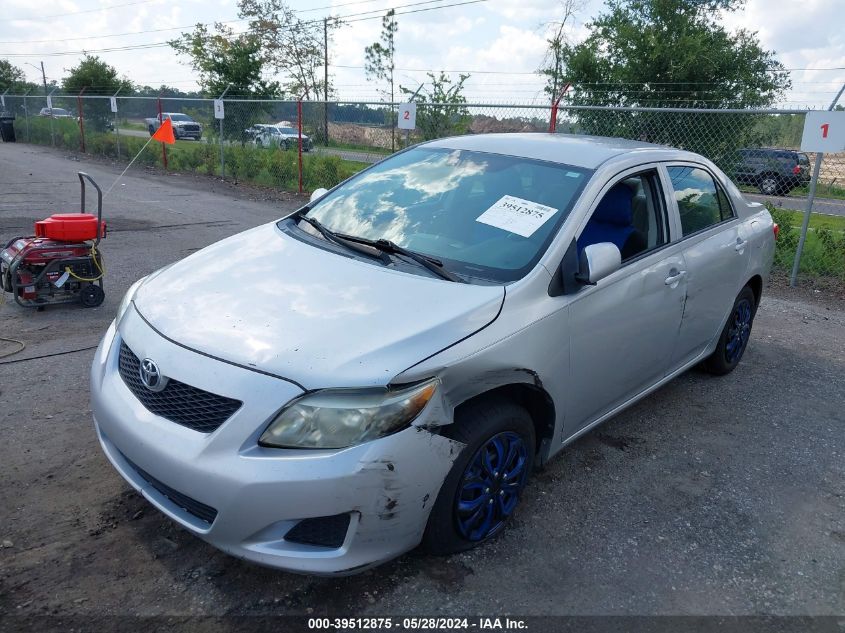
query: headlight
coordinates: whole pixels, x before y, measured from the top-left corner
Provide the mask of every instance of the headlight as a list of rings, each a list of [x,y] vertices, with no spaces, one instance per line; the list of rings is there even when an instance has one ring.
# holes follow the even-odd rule
[[[128,308],[136,293],[139,287],[147,280],[148,276],[145,276],[133,283],[125,294],[119,305],[116,316],[116,322],[119,323],[123,315]]]
[[[388,435],[406,427],[421,413],[436,391],[439,382],[435,379],[405,389],[394,391],[384,389],[372,390],[327,390],[306,395],[283,409],[262,435],[258,443],[264,446],[287,448],[342,448],[352,446]]]

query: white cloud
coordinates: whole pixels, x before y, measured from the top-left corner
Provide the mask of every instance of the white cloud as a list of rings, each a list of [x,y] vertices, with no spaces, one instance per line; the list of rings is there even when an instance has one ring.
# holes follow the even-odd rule
[[[410,86],[425,79],[424,69],[490,71],[531,73],[541,64],[546,45],[546,29],[543,25],[561,17],[561,0],[493,0],[483,3],[396,16],[399,24],[397,51],[397,83]],[[3,0],[5,20],[0,21],[0,42],[46,40],[27,44],[0,44],[0,55],[17,52],[28,56],[9,59],[24,69],[32,80],[40,79],[40,73],[26,63],[46,62],[48,78],[61,79],[67,69],[78,63],[79,56],[46,57],[45,53],[164,42],[180,32],[140,33],[151,30],[211,21],[237,19],[234,1],[183,0],[177,3],[155,0],[139,5],[44,20],[38,16],[94,9],[114,0],[61,0],[36,6],[29,0]],[[723,17],[726,27],[756,30],[765,48],[776,50],[779,58],[788,68],[845,67],[845,38],[841,30],[841,13],[830,0],[803,0],[799,3],[779,3],[776,11],[769,0],[749,0],[743,10]],[[335,32],[330,52],[332,78],[345,98],[376,98],[378,86],[366,80],[363,69],[364,47],[379,38],[380,19],[349,23]],[[192,70],[177,59],[168,47],[99,54],[136,83],[154,85],[165,83],[186,89],[195,87]],[[469,98],[513,102],[534,98],[540,93],[543,81],[532,75],[475,73],[466,85]],[[845,71],[805,71],[792,73],[794,85],[789,102],[826,106],[845,78]],[[603,10],[602,0],[587,0],[566,32],[577,42],[588,34],[584,24]],[[349,5],[350,0],[334,0],[336,16],[385,9],[400,2],[386,0]],[[313,9],[313,0],[290,0],[295,9]],[[302,17],[321,18],[326,11],[307,11]],[[103,37],[112,33],[134,32],[122,37]]]

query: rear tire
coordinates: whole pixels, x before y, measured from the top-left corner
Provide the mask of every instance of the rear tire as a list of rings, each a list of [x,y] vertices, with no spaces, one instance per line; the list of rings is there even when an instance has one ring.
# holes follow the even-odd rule
[[[761,176],[759,181],[758,188],[763,195],[778,195],[781,190],[782,186],[779,178],[770,174],[766,174]]]
[[[703,363],[704,369],[713,375],[725,375],[733,371],[740,361],[747,346],[757,307],[754,292],[746,285],[737,297],[721,334],[715,350]]]
[[[153,125],[149,125],[148,127],[149,135],[152,136],[155,134],[155,129]]]
[[[466,444],[454,463],[441,488],[431,512],[423,538],[423,546],[434,554],[447,554],[469,549],[493,538],[503,530],[515,510],[532,468],[536,446],[534,425],[530,416],[524,408],[504,398],[493,398],[472,403],[460,410],[453,424],[445,428],[444,435]]]

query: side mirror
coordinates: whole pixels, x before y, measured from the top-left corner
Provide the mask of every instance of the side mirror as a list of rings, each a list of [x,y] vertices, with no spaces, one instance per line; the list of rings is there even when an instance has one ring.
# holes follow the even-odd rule
[[[329,191],[324,188],[318,188],[312,192],[310,197],[309,202],[313,202],[323,197]]]
[[[615,244],[608,242],[603,242],[586,246],[580,256],[578,280],[584,284],[593,285],[600,280],[610,275],[621,267],[621,252]]]

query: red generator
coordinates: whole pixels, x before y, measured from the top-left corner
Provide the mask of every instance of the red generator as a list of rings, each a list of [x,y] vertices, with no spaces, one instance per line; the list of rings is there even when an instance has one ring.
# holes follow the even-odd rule
[[[0,287],[13,295],[16,302],[22,306],[42,309],[48,305],[79,302],[86,307],[100,306],[104,299],[103,281],[104,271],[102,257],[97,248],[101,239],[106,236],[106,224],[102,220],[102,190],[87,173],[78,172],[81,189],[81,208],[78,214],[56,214],[35,224],[35,235],[12,238],[0,253]],[[97,190],[97,216],[85,212],[86,179]]]

